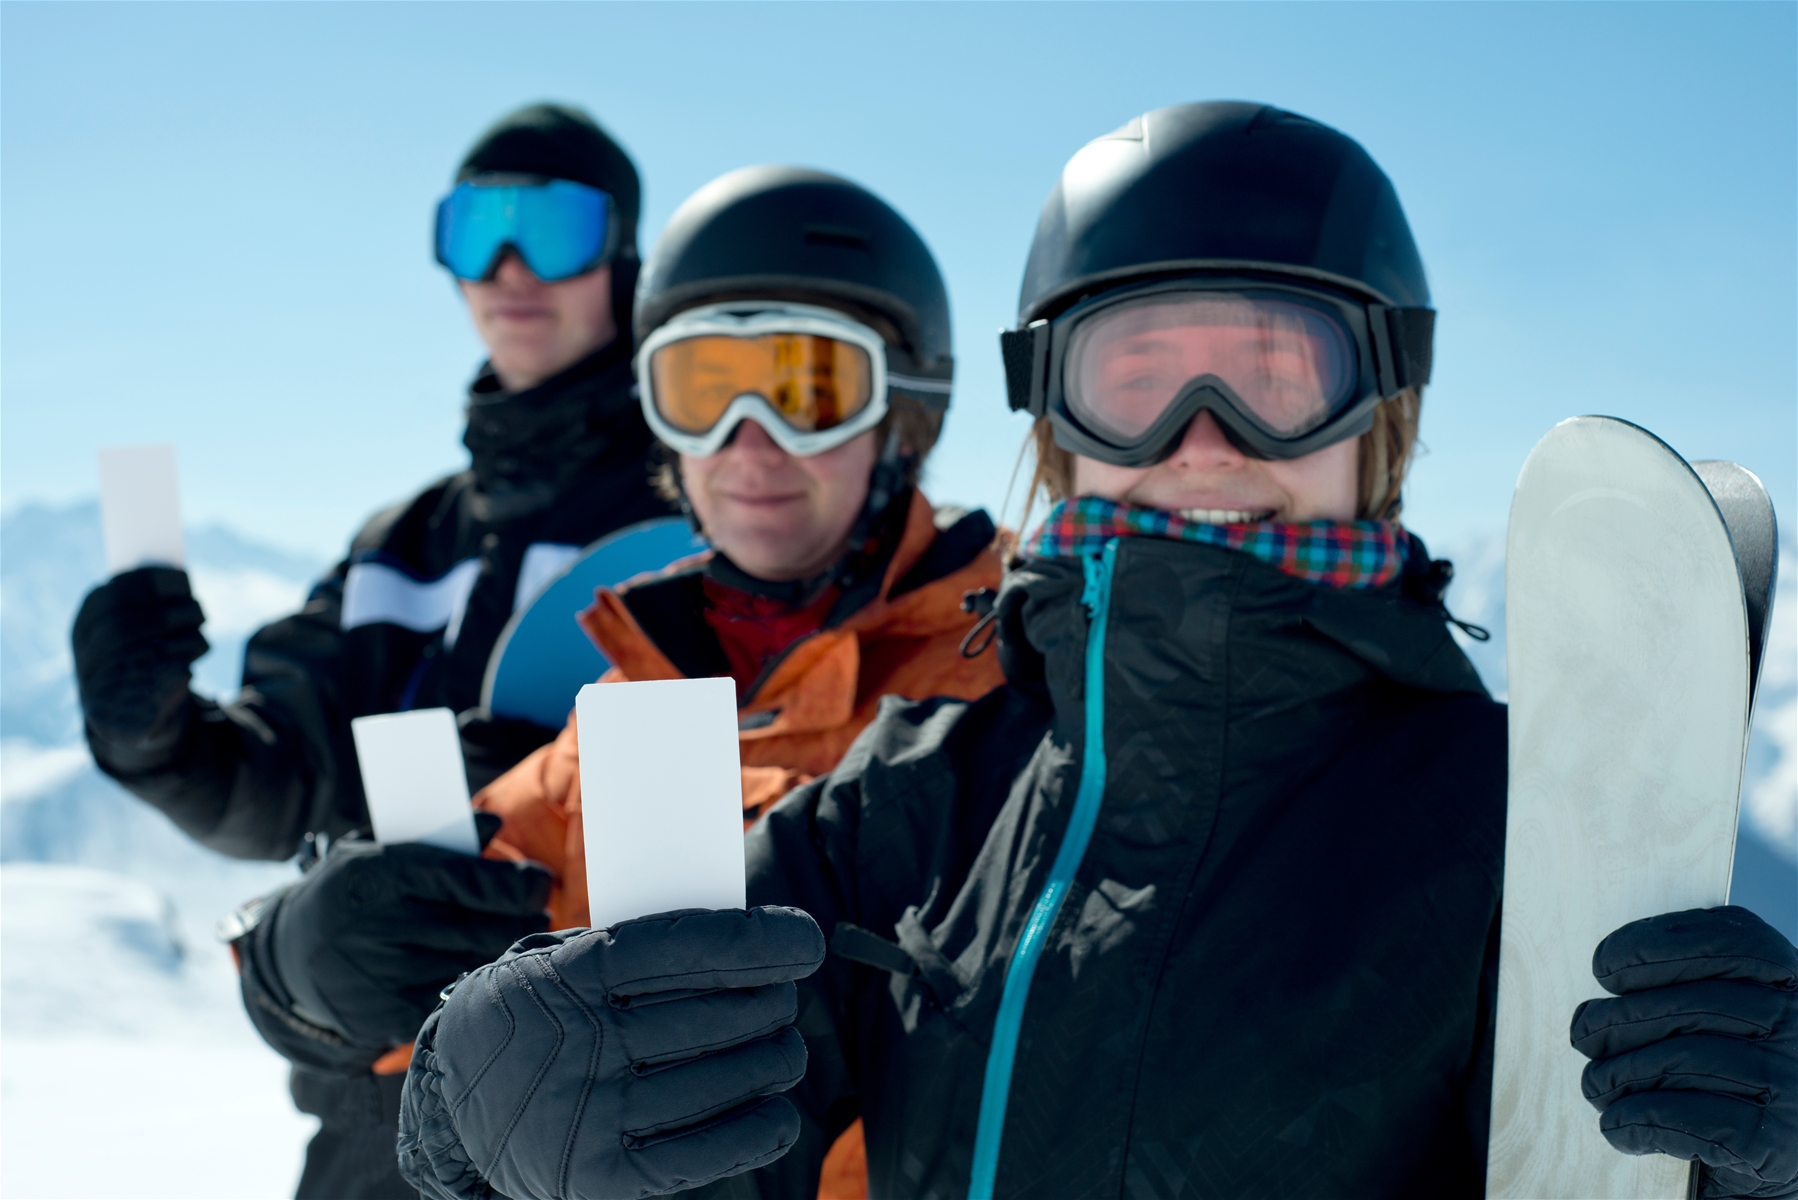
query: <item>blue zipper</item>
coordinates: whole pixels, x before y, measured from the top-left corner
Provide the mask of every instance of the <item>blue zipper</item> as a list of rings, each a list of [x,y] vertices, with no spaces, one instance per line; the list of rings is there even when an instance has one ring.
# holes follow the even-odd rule
[[[1031,982],[1049,933],[1064,902],[1094,829],[1103,798],[1106,764],[1103,736],[1103,677],[1105,633],[1118,538],[1110,538],[1100,552],[1082,558],[1085,586],[1081,599],[1090,616],[1085,665],[1085,747],[1080,779],[1068,826],[1045,885],[1030,912],[1008,967],[987,1060],[969,1189],[970,1200],[992,1200],[1019,1034]]]

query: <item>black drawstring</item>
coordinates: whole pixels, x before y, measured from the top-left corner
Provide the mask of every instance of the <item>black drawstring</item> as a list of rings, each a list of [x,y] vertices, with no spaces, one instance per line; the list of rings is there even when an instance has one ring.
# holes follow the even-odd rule
[[[980,613],[980,618],[964,637],[959,648],[960,655],[966,659],[978,658],[990,646],[997,632],[996,592],[987,587],[965,593],[960,606],[963,613]],[[977,646],[972,645],[977,637],[982,637]]]
[[[1482,643],[1490,640],[1491,636],[1490,631],[1479,625],[1461,620],[1453,616],[1444,605],[1443,610],[1446,621],[1460,629],[1463,633],[1471,639]]]
[[[1429,560],[1426,566],[1416,572],[1415,581],[1408,579],[1407,591],[1426,602],[1432,602],[1441,612],[1445,621],[1457,627],[1470,639],[1483,643],[1490,640],[1491,634],[1486,628],[1457,618],[1447,608],[1444,597],[1454,577],[1454,566],[1448,559]]]

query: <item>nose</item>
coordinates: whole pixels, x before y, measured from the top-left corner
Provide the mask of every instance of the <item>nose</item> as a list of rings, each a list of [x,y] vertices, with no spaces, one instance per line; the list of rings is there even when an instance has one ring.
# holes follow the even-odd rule
[[[752,417],[741,420],[732,432],[721,454],[734,452],[740,456],[764,460],[785,457],[786,453],[759,422]]]
[[[1178,467],[1189,469],[1215,469],[1236,466],[1246,461],[1246,457],[1228,438],[1210,410],[1202,410],[1187,426],[1180,441],[1167,461]]]
[[[494,280],[502,285],[514,287],[532,286],[541,283],[516,251],[508,247],[502,254],[501,260],[494,274]]]

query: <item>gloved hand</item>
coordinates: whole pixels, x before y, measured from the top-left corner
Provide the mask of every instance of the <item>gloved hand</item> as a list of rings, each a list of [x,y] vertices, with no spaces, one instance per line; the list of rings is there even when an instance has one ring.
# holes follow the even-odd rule
[[[126,770],[150,769],[175,748],[192,705],[189,691],[190,665],[210,648],[200,632],[205,616],[192,594],[185,571],[163,567],[145,567],[119,574],[88,593],[75,619],[71,636],[78,690],[89,732],[108,764]]]
[[[670,1193],[758,1167],[781,1157],[799,1136],[798,1114],[782,1093],[803,1078],[807,1053],[796,1029],[797,980],[813,973],[825,957],[825,940],[813,919],[795,908],[763,907],[750,910],[685,910],[621,923],[612,928],[535,935],[455,985],[420,1033],[402,1101],[398,1141],[402,1175],[426,1197],[453,1200],[499,1193],[512,1197],[640,1197]]]
[[[1798,948],[1747,909],[1732,906],[1662,915],[1630,923],[1603,939],[1594,955],[1594,976],[1617,998],[1586,1001],[1575,1011],[1571,1032],[1573,1046],[1592,1061],[1581,1075],[1584,1095],[1601,1112],[1600,1127],[1612,1145],[1629,1154],[1661,1153],[1705,1163],[1700,1197],[1782,1197],[1798,1195]]]
[[[464,972],[494,960],[519,938],[546,928],[551,873],[537,864],[488,860],[420,844],[383,845],[352,836],[334,843],[323,861],[261,914],[252,929],[238,940],[246,1005],[267,1040],[290,1059],[318,1069],[358,1073],[391,1048],[411,1041],[438,1001],[441,990]],[[500,825],[491,814],[477,814],[486,841]]]

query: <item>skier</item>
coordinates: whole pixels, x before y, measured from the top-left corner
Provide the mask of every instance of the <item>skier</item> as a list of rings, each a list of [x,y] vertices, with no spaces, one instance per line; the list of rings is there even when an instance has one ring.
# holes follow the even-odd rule
[[[1058,501],[996,602],[1007,685],[983,698],[890,704],[833,773],[783,798],[749,834],[749,911],[680,913],[529,938],[452,988],[420,1033],[399,1123],[402,1170],[429,1196],[642,1196],[709,1184],[706,1195],[807,1196],[838,1113],[863,1115],[872,1194],[893,1196],[1480,1195],[1484,1184],[1506,783],[1506,718],[1448,635],[1441,593],[1449,575],[1396,520],[1431,353],[1432,314],[1420,260],[1391,184],[1359,145],[1332,129],[1271,107],[1215,102],[1149,112],[1077,153],[1046,204],[1023,280],[1019,329],[1003,338],[1012,404],[1037,414],[1041,478]],[[1703,1160],[1700,1196],[1779,1196],[1798,1190],[1798,950],[1745,910],[1724,907],[1633,922],[1597,946],[1593,966],[1613,996],[1568,1013],[1601,1129],[1619,1150]]]
[[[287,859],[315,834],[335,838],[368,825],[349,721],[364,714],[440,706],[469,711],[477,705],[488,655],[513,609],[579,548],[621,527],[670,512],[650,484],[652,440],[633,396],[628,325],[637,265],[638,175],[626,152],[583,111],[537,104],[501,118],[470,149],[436,215],[436,255],[456,280],[489,356],[470,387],[465,441],[473,464],[370,520],[299,612],[261,629],[249,642],[240,697],[221,706],[191,692],[189,666],[207,648],[186,572],[151,567],[120,574],[88,594],[73,626],[73,650],[88,742],[98,765],[204,845],[239,858]],[[405,1064],[368,1054],[349,1072],[316,1070],[298,1055],[291,1088],[299,1108],[322,1118],[299,1188],[300,1196],[395,1195],[406,1190],[393,1165],[390,1128]],[[490,879],[445,853],[419,857],[383,885],[395,903],[426,907],[441,921],[434,953],[462,969],[492,958],[540,919],[514,869],[483,863]],[[555,735],[521,723],[485,722],[471,728],[471,766],[482,783]]]
[[[731,677],[739,689],[745,823],[794,786],[830,771],[888,694],[978,697],[1003,682],[996,655],[961,652],[979,618],[963,608],[964,597],[997,588],[1002,570],[995,527],[985,512],[933,508],[916,484],[947,409],[953,370],[947,297],[938,268],[920,236],[886,203],[849,181],[802,168],[760,167],[731,172],[700,189],[669,219],[635,300],[643,414],[673,458],[661,479],[715,549],[618,589],[603,589],[580,621],[614,666],[607,680]],[[454,938],[434,923],[467,915],[368,897],[386,862],[435,856],[416,847],[341,843],[240,941],[245,998],[270,1039],[300,1061],[355,1066],[398,1045],[401,1057],[443,988],[472,963],[413,950]],[[588,923],[577,735],[572,715],[563,734],[475,796],[489,833],[488,856],[521,864],[481,905],[499,909],[524,894],[561,929]],[[866,1195],[860,1133],[847,1110],[827,1120],[824,1133],[838,1141],[813,1192],[837,1200]]]

